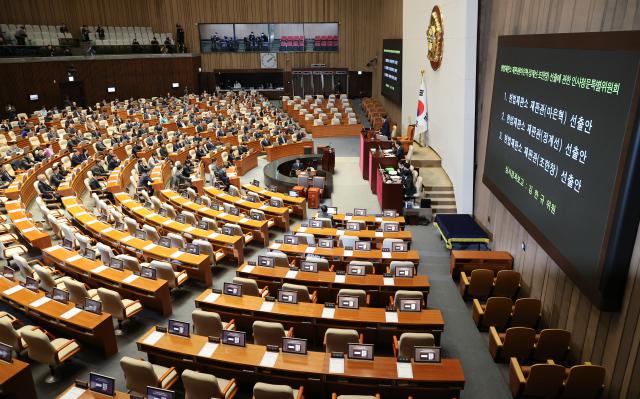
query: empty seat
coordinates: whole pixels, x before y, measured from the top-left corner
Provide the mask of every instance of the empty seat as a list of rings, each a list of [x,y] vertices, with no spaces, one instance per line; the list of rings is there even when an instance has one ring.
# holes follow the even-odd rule
[[[337,352],[348,353],[348,344],[353,343],[360,343],[363,339],[356,330],[346,329],[328,328],[325,333],[324,340],[325,351],[330,353],[333,352]]]
[[[254,340],[254,344],[263,346],[272,345],[281,347],[283,337],[293,337],[293,328],[290,328],[286,333],[283,324],[276,322],[270,322],[255,320],[252,326]]]
[[[227,380],[208,374],[186,369],[181,376],[185,392],[185,399],[202,399],[219,398],[230,399],[234,397],[238,389],[235,379]]]
[[[302,241],[308,245],[315,245],[316,243],[314,235],[309,233],[301,232],[296,232],[295,235],[296,236],[300,237],[304,240],[300,240]]]
[[[520,273],[516,271],[510,270],[502,270],[497,273],[495,280],[493,289],[491,295],[494,296],[513,298],[515,297],[520,287]]]
[[[253,399],[303,399],[303,387],[301,387],[297,390],[295,390],[290,387],[286,385],[276,385],[259,382],[254,385],[253,392]]]
[[[554,364],[535,364],[529,368],[523,369],[516,358],[511,358],[509,372],[509,387],[514,398],[556,398],[561,390],[565,374],[565,367]]]
[[[511,358],[516,358],[520,361],[527,361],[531,354],[534,346],[536,331],[533,329],[525,327],[512,327],[507,329],[505,333],[498,333],[495,327],[491,326],[489,329],[489,351],[494,360],[507,360]]]
[[[80,347],[74,339],[57,338],[50,340],[49,336],[39,329],[28,329],[21,332],[21,336],[27,346],[27,351],[29,358],[37,362],[49,365],[51,375],[45,380],[48,384],[56,381],[54,372],[56,368],[71,358],[75,354],[80,351]]]
[[[390,302],[392,303],[395,308],[399,309],[401,300],[406,299],[419,299],[422,307],[426,306],[423,292],[419,291],[403,290],[397,290],[392,298],[390,298]]]
[[[309,290],[307,286],[289,283],[283,283],[281,288],[285,291],[293,291],[297,293],[297,298],[298,302],[310,302],[315,303],[317,300],[317,291],[315,291],[311,294],[309,294]]]
[[[568,371],[566,379],[563,385],[563,391],[559,398],[566,399],[591,399],[600,398],[604,389],[605,371],[604,367],[590,364],[592,363],[586,362],[585,364],[572,366]]]
[[[413,358],[415,353],[414,348],[417,346],[435,346],[435,339],[432,333],[402,333],[399,339],[394,334],[393,341],[393,347],[394,357],[398,357]]]
[[[477,326],[482,329],[486,329],[493,325],[498,331],[503,331],[508,325],[512,309],[512,302],[510,298],[500,297],[490,297],[485,304],[481,304],[477,299],[474,299],[473,304],[473,319]]]
[[[346,296],[353,297],[358,297],[358,303],[360,307],[368,306],[370,301],[370,297],[368,293],[364,290],[358,289],[340,289],[337,294],[338,302],[340,297]]]
[[[158,278],[167,281],[170,289],[178,288],[184,284],[188,279],[188,276],[186,270],[179,271],[175,271],[170,263],[154,260],[149,264],[156,269]]]
[[[64,281],[65,287],[69,294],[69,300],[76,304],[84,304],[85,298],[95,299],[94,300],[98,299],[97,293],[97,289],[93,289],[87,290],[85,284],[79,281],[69,278]]]
[[[242,285],[242,295],[257,296],[266,297],[269,292],[268,287],[265,286],[264,288],[260,289],[257,284],[255,280],[248,278],[238,277],[234,277],[232,280],[234,284],[238,284]]]
[[[468,297],[482,299],[489,297],[493,288],[494,274],[492,270],[484,269],[474,269],[468,278],[465,272],[460,272],[460,292],[463,297]]]
[[[29,325],[23,326],[17,329],[14,327],[13,322],[14,319],[10,317],[0,317],[0,342],[1,342],[12,347],[14,351],[18,354],[22,352],[26,349],[28,345],[21,337],[22,332],[28,330],[32,330],[40,328],[38,327]]]
[[[195,309],[192,313],[193,326],[194,334],[198,335],[220,337],[223,329],[230,330],[234,330],[235,328],[234,319],[224,324],[223,323],[218,313],[199,309]]]
[[[100,287],[98,290],[98,295],[103,306],[103,311],[112,315],[112,317],[116,318],[118,324],[118,328],[116,331],[116,335],[122,335],[122,331],[121,329],[123,321],[128,320],[143,310],[142,306],[138,300],[122,299],[119,293],[105,288]]]
[[[514,303],[510,325],[513,326],[519,326],[528,327],[536,329],[538,325],[541,315],[541,301],[536,298],[520,298]]]
[[[178,375],[174,367],[169,368],[162,366],[153,364],[144,360],[136,359],[125,356],[119,361],[124,374],[126,387],[132,394],[143,395],[146,391],[147,386],[162,388],[167,389],[174,385],[178,379]]]
[[[537,339],[532,356],[534,362],[545,362],[550,359],[556,362],[560,362],[564,361],[570,349],[571,332],[561,329],[543,329],[540,333]]]

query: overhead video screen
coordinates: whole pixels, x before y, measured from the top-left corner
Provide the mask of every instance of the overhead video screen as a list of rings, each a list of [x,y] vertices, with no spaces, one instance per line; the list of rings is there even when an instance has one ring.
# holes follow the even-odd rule
[[[382,66],[381,94],[397,104],[402,104],[402,39],[383,39]]]
[[[205,23],[199,24],[200,47],[202,53],[220,52],[324,52],[339,51],[338,23],[330,22],[328,23],[287,23],[277,24],[255,23],[222,24],[214,23]]]
[[[639,213],[638,162],[640,136],[637,131],[638,70],[640,63],[640,32],[618,32],[614,33],[597,33],[500,37],[498,47],[483,181],[545,250],[596,305],[604,309],[616,309],[621,299],[638,226]]]

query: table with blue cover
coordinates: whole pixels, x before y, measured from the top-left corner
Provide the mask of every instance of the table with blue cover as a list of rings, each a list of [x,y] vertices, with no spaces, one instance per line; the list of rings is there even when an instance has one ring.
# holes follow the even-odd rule
[[[465,249],[475,245],[479,248],[483,247],[487,249],[487,245],[491,240],[487,234],[475,221],[469,214],[440,214],[435,217],[434,224],[445,242],[447,249]]]

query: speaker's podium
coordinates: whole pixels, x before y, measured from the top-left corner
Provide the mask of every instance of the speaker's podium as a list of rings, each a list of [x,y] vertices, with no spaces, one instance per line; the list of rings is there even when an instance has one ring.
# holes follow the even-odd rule
[[[322,169],[328,172],[333,173],[335,168],[335,150],[329,146],[317,146],[317,153],[322,155],[321,166],[322,164]]]

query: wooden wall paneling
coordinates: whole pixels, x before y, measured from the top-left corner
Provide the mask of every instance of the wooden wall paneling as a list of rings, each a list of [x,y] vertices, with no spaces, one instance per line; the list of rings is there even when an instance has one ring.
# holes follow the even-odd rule
[[[481,182],[483,171],[498,35],[592,31],[627,30],[640,28],[640,0],[539,0],[495,0],[490,2],[480,1],[480,12],[478,88],[476,157],[477,161],[475,201],[474,208],[476,219],[494,234],[494,248],[512,251],[515,258],[515,268],[522,273],[524,290],[542,300],[544,324],[551,327],[566,328],[572,331],[572,354],[576,359],[604,365],[607,370],[605,398],[636,398],[640,396],[640,386],[637,382],[640,375],[640,266],[640,235],[636,239],[623,305],[620,311],[609,313],[597,310],[583,294],[505,208]],[[523,240],[527,245],[527,251],[523,255],[519,245]]]

